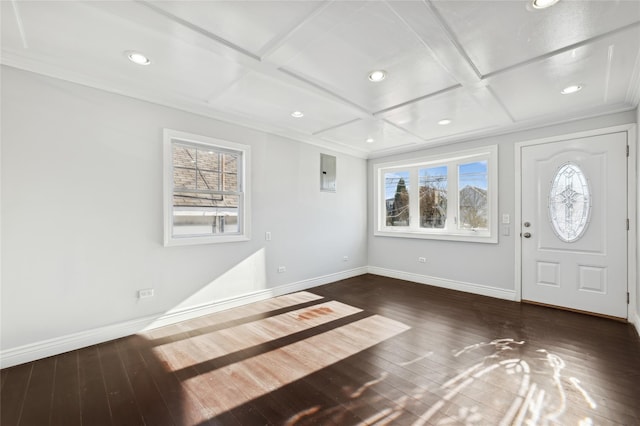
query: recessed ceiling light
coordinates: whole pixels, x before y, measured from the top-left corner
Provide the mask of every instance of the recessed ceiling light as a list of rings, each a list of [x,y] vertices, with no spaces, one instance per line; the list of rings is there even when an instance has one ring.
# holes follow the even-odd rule
[[[583,87],[580,85],[570,85],[572,86],[565,87],[561,92],[561,94],[565,95],[568,94],[572,94],[582,90]]]
[[[375,70],[370,73],[369,74],[368,79],[373,82],[379,82],[385,79],[386,77],[386,72],[383,70]]]
[[[544,9],[552,6],[558,2],[560,0],[533,0],[532,3],[533,8],[538,9]]]
[[[139,52],[133,51],[127,51],[126,54],[128,59],[133,62],[139,65],[149,65],[151,62],[149,58],[143,54]]]
[[[373,143],[374,141],[374,139],[372,138],[367,138],[366,141],[368,143]]]
[[[451,123],[453,121],[449,119],[443,119],[437,122],[439,123],[437,124],[442,125],[447,125]]]
[[[295,118],[300,118],[304,116],[304,113],[300,111],[295,111],[291,113],[291,116]]]

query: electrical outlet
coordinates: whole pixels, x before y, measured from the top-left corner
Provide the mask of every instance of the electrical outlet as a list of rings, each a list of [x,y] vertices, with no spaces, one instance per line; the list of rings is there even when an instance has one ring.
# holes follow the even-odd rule
[[[278,269],[278,273],[282,273],[286,272],[286,267],[284,266],[279,266]]]
[[[419,263],[426,263],[426,258],[424,257],[419,257],[418,260]]]
[[[349,256],[343,256],[343,261],[345,262],[349,260]]]
[[[138,290],[138,298],[140,299],[153,297],[154,295],[154,290],[153,288],[149,288],[147,289],[142,289]]]

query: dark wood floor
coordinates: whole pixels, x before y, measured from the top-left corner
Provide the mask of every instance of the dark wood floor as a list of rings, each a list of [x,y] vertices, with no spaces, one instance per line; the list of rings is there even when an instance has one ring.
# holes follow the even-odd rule
[[[258,303],[11,368],[1,370],[1,425],[271,425],[316,424],[329,425],[382,424],[443,425],[640,425],[640,340],[632,326],[611,320],[462,293],[370,275],[363,276]]]

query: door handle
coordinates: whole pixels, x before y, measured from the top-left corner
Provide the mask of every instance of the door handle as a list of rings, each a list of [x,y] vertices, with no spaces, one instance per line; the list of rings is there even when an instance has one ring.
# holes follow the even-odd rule
[[[526,231],[523,235],[524,238],[529,238],[531,237],[531,233],[527,232]]]

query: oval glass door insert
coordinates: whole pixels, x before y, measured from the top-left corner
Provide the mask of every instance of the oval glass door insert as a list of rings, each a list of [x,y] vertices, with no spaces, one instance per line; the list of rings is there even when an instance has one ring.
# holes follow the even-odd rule
[[[572,163],[566,163],[558,169],[553,179],[549,196],[549,213],[552,226],[555,233],[562,241],[573,242],[577,240],[584,234],[589,222],[591,207],[591,196],[587,178],[579,167]]]

